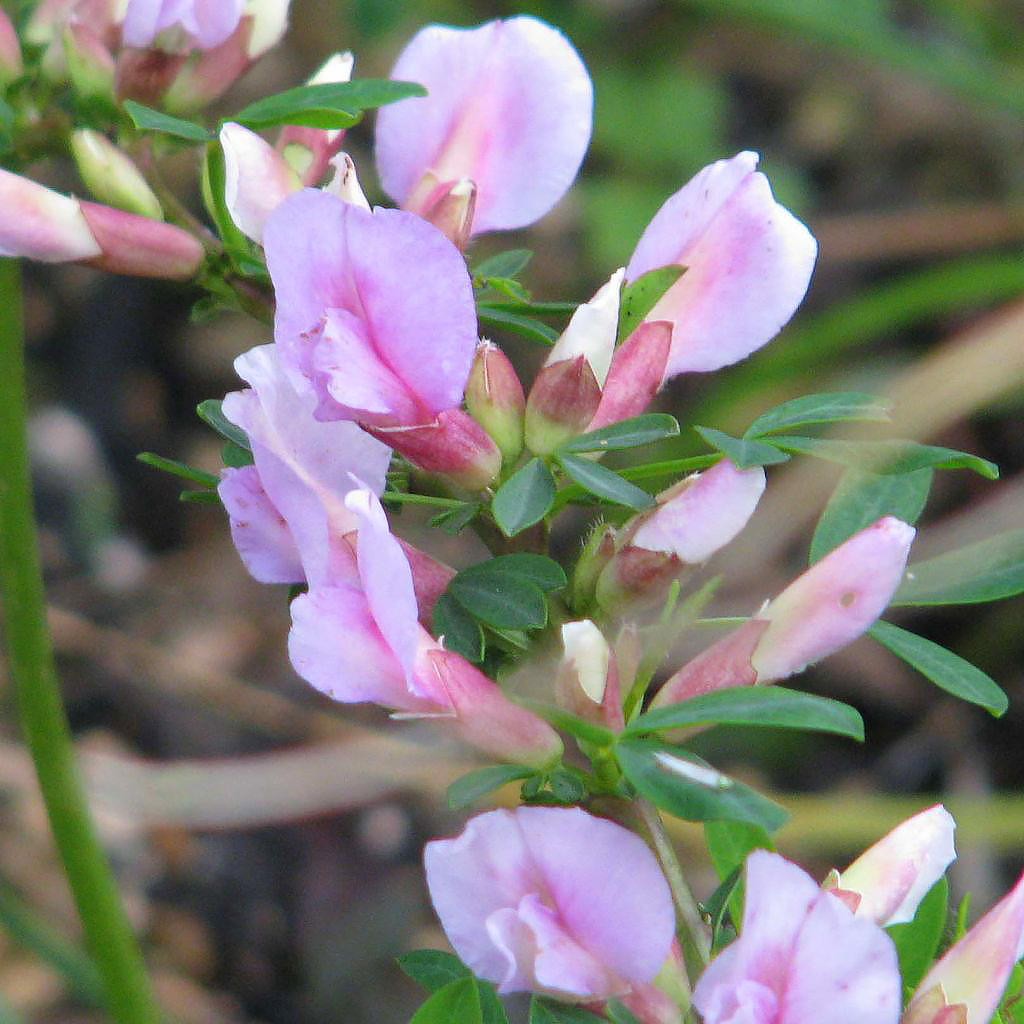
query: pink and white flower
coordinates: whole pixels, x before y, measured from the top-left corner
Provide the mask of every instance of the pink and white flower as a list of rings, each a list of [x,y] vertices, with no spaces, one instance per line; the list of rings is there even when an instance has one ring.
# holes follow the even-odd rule
[[[500,993],[534,991],[570,1002],[596,1002],[627,993],[651,981],[670,955],[675,925],[670,891],[652,853],[640,838],[618,825],[575,808],[520,807],[513,811],[495,810],[473,818],[458,838],[428,842],[424,855],[428,889],[438,917],[456,953],[476,975],[497,985]]]

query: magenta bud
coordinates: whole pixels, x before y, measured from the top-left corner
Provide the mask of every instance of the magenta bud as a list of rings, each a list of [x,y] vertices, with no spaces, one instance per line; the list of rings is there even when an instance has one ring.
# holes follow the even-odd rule
[[[20,46],[16,32],[7,14],[0,8],[0,84],[6,84],[21,74],[23,65]]]
[[[79,129],[72,133],[70,141],[72,154],[83,181],[95,198],[115,208],[157,220],[162,220],[163,214],[159,201],[134,162],[103,135],[89,129]]]
[[[666,366],[671,346],[672,324],[665,321],[654,321],[640,325],[614,353],[599,406],[588,428],[592,430],[643,414],[662,385]]]
[[[485,676],[457,653],[435,648],[427,654],[430,666],[451,703],[455,729],[468,744],[500,760],[538,767],[550,764],[560,756],[563,746],[556,732],[540,717],[511,702],[494,682]]]
[[[202,263],[204,255],[203,248],[193,236],[174,226],[89,202],[82,202],[82,213],[102,252],[91,261],[94,265],[112,272],[145,277],[186,280],[194,276]]]
[[[468,411],[496,443],[506,465],[512,465],[523,449],[525,397],[521,383],[513,365],[500,348],[488,341],[483,341],[478,345],[466,387],[465,398]]]
[[[412,576],[412,584],[418,608],[418,619],[425,629],[431,630],[434,607],[437,601],[455,575],[455,570],[400,538],[396,538],[407,558]]]
[[[501,469],[501,452],[479,424],[461,409],[449,409],[440,413],[433,422],[405,427],[377,427],[364,424],[364,429],[406,457],[420,469],[446,478],[455,485],[471,491],[481,491],[495,481]]]
[[[680,575],[685,566],[676,556],[658,551],[651,551],[627,544],[618,550],[598,578],[595,595],[598,605],[609,614],[619,611],[627,604],[656,602],[661,599],[667,586]]]
[[[129,98],[151,106],[160,105],[169,87],[185,66],[187,57],[182,54],[172,54],[158,50],[123,48],[118,56],[115,68],[115,94],[121,99]]]
[[[548,455],[565,442],[584,432],[593,418],[601,399],[601,388],[586,357],[581,354],[574,358],[565,360],[543,367],[537,375],[527,401],[525,415],[525,439],[527,447],[535,454]]]

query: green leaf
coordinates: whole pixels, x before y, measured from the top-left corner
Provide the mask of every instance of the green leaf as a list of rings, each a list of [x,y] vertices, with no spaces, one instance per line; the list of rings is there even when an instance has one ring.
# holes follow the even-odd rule
[[[222,401],[210,399],[199,403],[196,410],[199,417],[225,439],[234,443],[247,451],[251,451],[249,440],[245,432],[227,419],[222,412]]]
[[[770,443],[790,453],[811,455],[840,464],[857,466],[880,474],[905,473],[927,468],[940,469],[969,469],[988,479],[999,479],[999,469],[994,463],[974,455],[943,447],[926,445],[904,440],[870,441],[866,442],[790,436],[773,436]]]
[[[204,178],[204,197],[228,256],[235,265],[249,258],[251,247],[250,241],[235,223],[227,207],[225,158],[222,147],[217,142],[212,142],[207,145],[203,168]]]
[[[922,637],[883,621],[878,621],[868,631],[873,638],[909,664],[941,689],[968,702],[981,706],[998,718],[1008,709],[1008,698],[1001,688],[986,674],[954,653]]]
[[[465,977],[450,983],[435,992],[420,1008],[410,1020],[409,1024],[483,1024],[480,997],[476,980],[472,977]]]
[[[123,106],[135,126],[142,131],[152,131],[197,143],[205,143],[211,138],[210,133],[203,127],[193,122],[170,116],[160,111],[149,108],[132,100],[125,100]]]
[[[567,580],[564,570],[555,560],[547,556],[533,553],[515,553],[496,557],[463,569],[460,574],[463,578],[471,577],[477,573],[506,573],[533,583],[544,591],[554,591],[567,586]]]
[[[676,283],[685,271],[685,267],[678,265],[671,265],[651,270],[626,285],[623,289],[620,301],[619,323],[617,336],[620,340],[628,337],[642,322],[669,288]]]
[[[183,503],[205,504],[218,505],[222,503],[217,492],[212,490],[192,491],[182,491],[178,496],[178,500]]]
[[[850,468],[843,474],[819,520],[812,540],[809,559],[812,564],[857,532],[885,516],[890,515],[912,524],[917,521],[926,503],[933,477],[933,470],[926,468],[903,474],[878,474]]]
[[[899,960],[900,973],[905,989],[911,991],[915,989],[930,966],[938,950],[946,925],[948,909],[948,884],[944,875],[922,899],[912,920],[886,929],[895,944]]]
[[[745,439],[757,438],[770,433],[799,426],[850,421],[889,421],[893,404],[888,400],[868,394],[855,392],[834,392],[809,395],[788,401],[764,413],[753,422],[744,434]]]
[[[445,648],[457,652],[472,663],[478,664],[484,660],[484,638],[482,629],[478,621],[470,614],[452,597],[447,594],[441,594],[435,603],[432,618],[432,625],[435,636],[439,639],[443,638]]]
[[[187,465],[176,460],[169,459],[150,452],[139,453],[136,457],[139,462],[210,489],[216,488],[219,479],[214,475]]]
[[[487,277],[486,282],[487,288],[499,292],[511,301],[481,299],[481,304],[489,307],[503,309],[508,307],[506,311],[527,313],[530,301],[530,293],[522,284],[513,278],[501,277]]]
[[[564,769],[557,769],[551,773],[548,779],[548,785],[554,797],[564,804],[573,805],[580,803],[586,796],[588,791],[585,783],[580,777]]]
[[[415,982],[432,992],[436,992],[451,983],[471,976],[471,972],[455,955],[443,951],[423,949],[399,955],[396,959],[401,970]]]
[[[788,814],[777,804],[748,787],[710,768],[694,755],[682,749],[635,739],[624,739],[616,744],[615,753],[625,776],[641,795],[663,810],[684,820],[695,821],[730,820],[761,826],[773,832],[787,820]]]
[[[572,480],[586,491],[605,501],[638,510],[650,507],[655,503],[653,497],[647,492],[623,479],[620,475],[595,462],[572,455],[555,452],[555,460]]]
[[[241,447],[232,441],[228,441],[221,448],[222,460],[225,466],[231,468],[242,468],[253,464],[254,460],[251,451]]]
[[[740,895],[744,884],[744,874],[742,865],[736,867],[723,881],[703,906],[705,913],[710,920],[713,948],[717,949],[722,943],[723,932],[727,930],[725,919],[728,908],[734,923],[738,930],[741,920],[732,910],[735,902],[742,908]]]
[[[733,725],[782,728],[824,732],[846,736],[862,741],[864,737],[863,719],[856,709],[837,701],[775,686],[769,688],[743,686],[718,691],[644,713],[627,726],[622,735],[632,736],[669,729],[698,725]]]
[[[458,508],[445,510],[432,517],[429,521],[430,525],[439,529],[451,536],[457,535],[473,520],[480,510],[481,506],[479,502],[467,502]]]
[[[712,447],[724,454],[740,470],[782,463],[790,458],[771,444],[756,440],[736,439],[717,429],[697,426],[693,429]]]
[[[555,497],[555,484],[550,472],[542,460],[534,458],[518,470],[499,488],[492,501],[492,512],[497,525],[507,537],[512,537],[543,519],[551,508]]]
[[[718,877],[724,882],[737,870],[743,867],[750,853],[758,849],[774,851],[774,845],[769,834],[762,827],[730,821],[711,821],[704,824],[705,842]],[[742,920],[744,900],[744,886],[741,874],[741,884],[730,892],[729,906],[731,915],[737,927]]]
[[[447,797],[449,809],[453,811],[459,811],[475,802],[483,796],[513,781],[527,778],[532,774],[531,770],[520,765],[490,765],[463,776],[452,783],[448,788]]]
[[[478,319],[481,325],[494,329],[507,331],[548,347],[554,344],[559,334],[546,324],[531,317],[497,308],[489,303],[478,303]]]
[[[534,701],[520,701],[522,705],[532,711],[555,727],[597,747],[608,747],[615,741],[615,734],[610,730],[598,724],[586,721],[560,709]]]
[[[449,583],[446,592],[462,605],[463,609],[485,623],[500,629],[534,629],[543,627],[547,621],[547,602],[543,592],[538,586],[525,578],[498,571],[477,570],[469,573],[459,573]]]
[[[622,1003],[614,999],[608,1002],[604,1009],[607,1019],[613,1024],[640,1024],[639,1020]]]
[[[533,255],[532,251],[524,249],[511,249],[496,254],[483,260],[473,268],[473,275],[482,281],[492,277],[503,278],[516,278],[529,262]]]
[[[349,128],[358,122],[364,110],[389,104],[409,97],[426,96],[427,92],[422,86],[415,83],[375,79],[361,79],[355,81],[300,86],[259,100],[247,106],[233,117],[234,121],[252,128],[268,127],[285,124],[311,127],[329,130]]]
[[[606,1024],[603,1018],[581,1007],[533,996],[530,1003],[528,1024]]]
[[[598,452],[628,449],[679,435],[679,423],[671,415],[654,413],[635,417],[579,436],[561,446],[560,451],[569,453]]]
[[[910,565],[905,580],[894,596],[893,605],[939,605],[977,603],[998,600],[1024,592],[1024,529],[1015,529],[928,560]]]

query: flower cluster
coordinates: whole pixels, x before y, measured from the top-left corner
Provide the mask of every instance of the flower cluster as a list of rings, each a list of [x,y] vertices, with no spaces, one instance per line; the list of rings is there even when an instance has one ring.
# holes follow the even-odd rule
[[[706,1024],[952,1024],[987,1024],[1024,945],[1024,880],[932,966],[939,934],[912,971],[901,942],[928,944],[927,928],[901,939],[892,926],[915,927],[945,894],[943,874],[954,857],[952,818],[939,806],[915,816],[822,885],[772,851],[770,834],[786,817],[779,806],[704,762],[685,743],[694,730],[716,725],[800,727],[862,738],[860,715],[840,703],[776,686],[869,631],[917,665],[904,631],[874,625],[906,580],[915,516],[876,480],[935,466],[973,466],[968,455],[901,442],[865,444],[789,433],[807,426],[886,418],[884,402],[855,392],[797,398],[763,414],[740,439],[699,427],[709,454],[617,472],[602,457],[679,434],[674,417],[647,411],[667,380],[732,365],[768,343],[791,318],[809,286],[817,245],[805,226],[777,202],[751,151],[710,164],[666,200],[636,242],[631,258],[585,303],[536,303],[517,278],[525,259],[514,250],[478,263],[466,255],[477,235],[531,225],[562,199],[578,173],[591,135],[593,88],[576,50],[556,29],[528,16],[467,28],[427,27],[400,54],[389,81],[353,80],[353,55],[336,54],[304,86],[248,106],[217,132],[172,116],[215,97],[283,31],[287,3],[54,0],[37,6],[26,37],[44,47],[41,68],[83,94],[127,99],[134,128],[203,143],[206,202],[220,238],[183,220],[170,225],[146,176],[105,134],[82,128],[69,141],[84,180],[109,206],[62,196],[9,171],[0,172],[0,253],[171,278],[199,278],[218,299],[273,316],[273,341],[248,350],[234,364],[245,387],[199,409],[228,442],[216,489],[242,562],[257,582],[292,585],[288,654],[296,673],[334,702],[377,704],[396,717],[429,718],[495,762],[452,786],[452,803],[463,806],[507,782],[521,782],[523,805],[476,815],[458,838],[428,843],[424,859],[429,893],[465,976],[450,982],[476,994],[531,992],[555,1021],[559,1007],[577,1004],[616,1021],[673,1024],[695,1009]],[[805,452],[856,464],[858,491],[819,523],[809,569],[742,619],[702,618],[713,589],[700,570],[748,525],[768,484],[765,468]],[[737,826],[717,910],[693,902],[658,815]],[[493,557],[459,571],[404,539],[399,510],[418,504],[441,510],[432,524],[450,534],[473,528]],[[344,136],[364,110],[378,106],[374,159],[381,188],[397,207],[370,206]],[[568,504],[593,514],[586,540],[568,570],[549,555],[550,526]],[[528,388],[504,348],[481,335],[485,325],[544,341],[549,351]],[[8,75],[23,74],[17,37],[3,20],[0,42]],[[680,665],[674,640],[728,630]],[[657,495],[635,484],[661,479]]]

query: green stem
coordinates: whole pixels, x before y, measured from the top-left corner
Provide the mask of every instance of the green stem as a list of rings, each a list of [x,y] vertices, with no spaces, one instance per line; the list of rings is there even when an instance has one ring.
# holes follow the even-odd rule
[[[451,509],[459,509],[466,505],[466,501],[433,496],[394,491],[383,491],[380,500],[398,503],[420,505]]]
[[[655,852],[667,880],[678,912],[681,929],[680,938],[686,965],[691,978],[700,975],[710,959],[711,948],[709,935],[696,901],[684,876],[673,846],[657,808],[644,799],[638,799],[634,804],[650,837]]]
[[[47,625],[45,598],[37,552],[31,486],[27,456],[25,376],[22,340],[19,267],[11,260],[0,260],[0,585],[4,601],[8,657],[20,721],[35,768],[56,843],[83,926],[86,942],[99,970],[111,1016],[120,1024],[156,1024],[161,1017],[151,994],[139,948],[125,918],[113,877],[93,829],[78,778],[70,732],[59,689]]]

